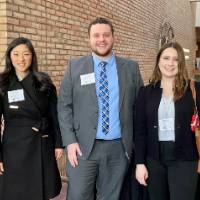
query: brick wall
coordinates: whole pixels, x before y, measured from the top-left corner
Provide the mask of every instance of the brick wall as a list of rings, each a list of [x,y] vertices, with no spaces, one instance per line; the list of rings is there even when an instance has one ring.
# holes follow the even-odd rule
[[[7,25],[6,21],[7,23],[6,12],[6,0],[0,0],[0,66],[4,64],[4,61],[3,56],[7,47]]]
[[[147,81],[154,65],[155,56],[158,49],[158,45],[160,29],[162,22],[167,19],[173,27],[175,32],[175,39],[182,44],[185,48],[190,49],[190,59],[187,63],[190,68],[194,65],[195,44],[195,32],[193,24],[193,16],[191,7],[188,0],[136,0],[134,1],[126,0],[38,0],[0,0],[0,59],[3,55],[6,44],[16,37],[23,36],[31,39],[36,49],[39,60],[40,69],[49,73],[58,87],[62,78],[66,64],[69,58],[86,54],[90,52],[87,35],[87,27],[90,21],[97,16],[103,16],[111,19],[115,27],[116,37],[116,41],[114,49],[117,54],[135,59],[139,62],[143,77],[147,83]]]

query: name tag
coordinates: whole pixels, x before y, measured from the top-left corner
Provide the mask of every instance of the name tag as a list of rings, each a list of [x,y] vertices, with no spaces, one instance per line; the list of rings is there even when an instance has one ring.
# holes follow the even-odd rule
[[[80,75],[81,85],[85,85],[94,84],[95,82],[95,74],[94,73],[90,73],[88,74]]]
[[[14,102],[23,101],[25,100],[24,93],[23,89],[20,89],[16,90],[8,91],[8,102],[10,103]]]

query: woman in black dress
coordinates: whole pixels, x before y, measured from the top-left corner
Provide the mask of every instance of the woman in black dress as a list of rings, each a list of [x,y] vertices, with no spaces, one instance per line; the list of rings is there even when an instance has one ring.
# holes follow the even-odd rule
[[[57,111],[56,106],[57,102],[56,89],[48,75],[38,72],[38,66],[35,51],[30,41],[25,38],[17,38],[9,44],[6,54],[6,63],[4,71],[0,75],[0,114],[4,120],[4,127],[2,141],[0,141],[0,200],[44,200],[52,198],[60,193],[61,185],[61,181],[57,165],[56,160],[60,158],[63,152],[61,136],[57,116]]]

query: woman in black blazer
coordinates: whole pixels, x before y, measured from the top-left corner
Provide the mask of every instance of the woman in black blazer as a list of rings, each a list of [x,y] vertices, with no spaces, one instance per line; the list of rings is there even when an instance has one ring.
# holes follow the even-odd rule
[[[25,38],[17,38],[10,43],[6,52],[6,64],[5,69],[0,75],[0,117],[4,117],[4,128],[2,142],[0,139],[0,200],[44,200],[51,199],[60,193],[61,185],[61,180],[57,165],[56,160],[60,158],[63,152],[62,145],[62,140],[57,117],[57,102],[56,89],[48,75],[37,71],[38,67],[36,54],[31,42]]]
[[[151,200],[194,200],[197,183],[198,175],[196,171],[199,158],[195,142],[195,136],[191,129],[191,119],[194,112],[194,103],[189,84],[188,74],[186,69],[184,53],[182,47],[177,43],[172,42],[165,45],[161,48],[157,56],[156,64],[152,75],[150,79],[150,84],[140,89],[136,106],[135,137],[136,168],[136,179],[143,185],[148,186],[149,194]],[[195,84],[197,95],[197,106],[200,111],[200,85],[196,83]]]

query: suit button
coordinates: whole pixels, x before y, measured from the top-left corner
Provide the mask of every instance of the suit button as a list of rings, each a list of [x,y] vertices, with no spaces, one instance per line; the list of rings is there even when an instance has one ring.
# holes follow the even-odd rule
[[[155,126],[154,124],[153,128],[157,128],[156,124]]]

